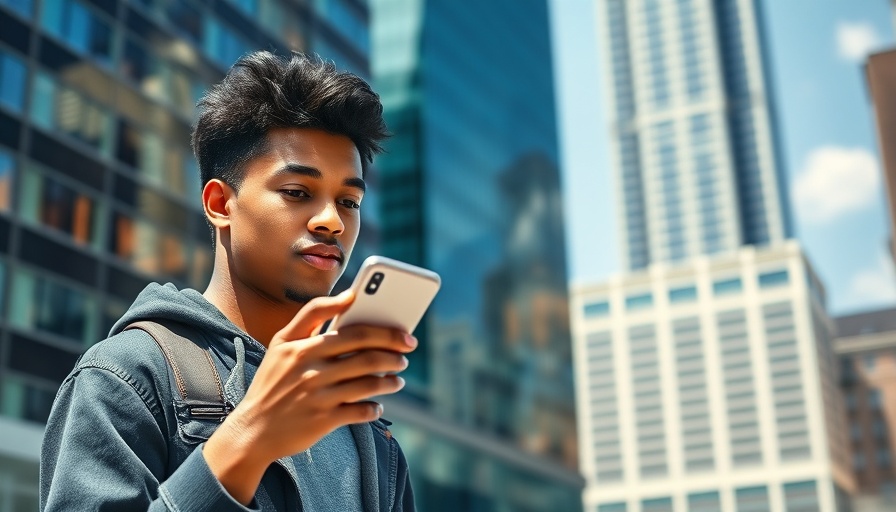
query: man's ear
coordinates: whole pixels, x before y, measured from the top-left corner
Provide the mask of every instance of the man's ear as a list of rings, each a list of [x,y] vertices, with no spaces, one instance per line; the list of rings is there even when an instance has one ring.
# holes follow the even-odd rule
[[[223,229],[229,227],[230,219],[230,208],[229,204],[230,200],[235,194],[231,187],[219,179],[212,179],[207,182],[203,189],[202,197],[204,213],[209,222],[217,229]]]

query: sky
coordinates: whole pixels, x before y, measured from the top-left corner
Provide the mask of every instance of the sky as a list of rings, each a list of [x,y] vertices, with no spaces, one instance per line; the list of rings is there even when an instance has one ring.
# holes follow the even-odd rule
[[[864,60],[869,53],[894,45],[893,15],[888,0],[764,0],[767,53],[771,60],[772,86],[778,108],[778,126],[797,237],[827,289],[829,312],[838,315],[896,306],[896,274],[886,246],[890,228],[870,95],[864,79]],[[567,227],[567,251],[571,283],[599,281],[622,271],[617,229],[617,205],[610,157],[606,91],[601,70],[603,49],[595,33],[597,19],[596,0],[550,0],[554,42],[554,63]]]

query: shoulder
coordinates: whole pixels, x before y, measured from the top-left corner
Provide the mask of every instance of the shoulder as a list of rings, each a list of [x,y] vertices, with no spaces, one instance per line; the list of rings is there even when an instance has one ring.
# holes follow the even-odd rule
[[[167,364],[161,351],[154,339],[147,332],[137,329],[131,329],[114,335],[90,347],[79,359],[76,369],[100,366],[110,366],[131,373],[153,373],[159,370],[164,370]]]
[[[134,329],[116,334],[90,347],[79,359],[73,371],[66,380],[71,381],[80,381],[83,385],[94,379],[94,375],[100,374],[104,375],[103,381],[108,382],[108,377],[132,387],[148,405],[157,404],[160,399],[170,394],[170,390],[167,363],[155,340],[145,331]]]

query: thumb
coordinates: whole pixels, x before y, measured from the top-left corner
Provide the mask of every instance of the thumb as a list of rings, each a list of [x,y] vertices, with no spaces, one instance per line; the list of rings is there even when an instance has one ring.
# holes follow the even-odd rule
[[[345,311],[354,300],[355,296],[353,290],[347,290],[337,295],[330,297],[317,297],[306,303],[287,325],[273,336],[269,346],[270,349],[281,343],[308,338],[314,335],[318,329],[324,322]]]

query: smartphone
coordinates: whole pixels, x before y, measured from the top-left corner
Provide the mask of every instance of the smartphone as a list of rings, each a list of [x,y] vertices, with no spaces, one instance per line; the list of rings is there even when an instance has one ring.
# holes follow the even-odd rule
[[[413,332],[438,291],[441,283],[440,276],[433,271],[381,256],[370,256],[363,263],[352,285],[355,295],[354,301],[345,312],[333,318],[327,329],[328,332],[337,330],[343,326],[360,324],[380,326],[399,329],[409,333]]]

